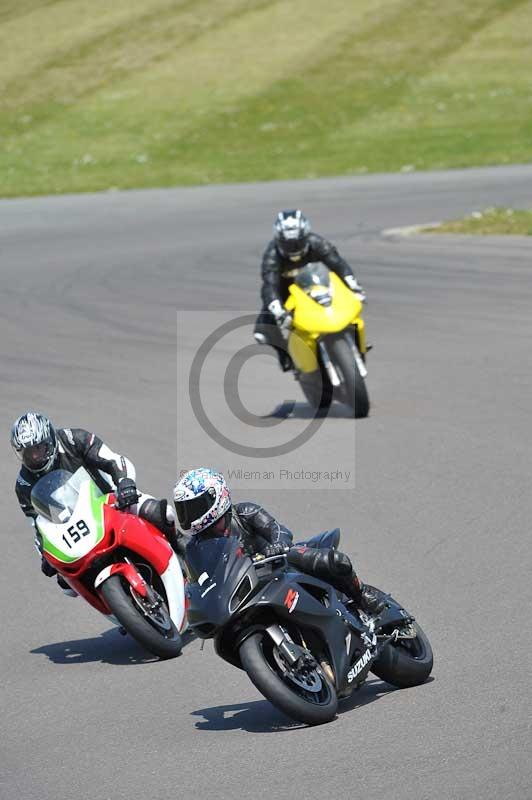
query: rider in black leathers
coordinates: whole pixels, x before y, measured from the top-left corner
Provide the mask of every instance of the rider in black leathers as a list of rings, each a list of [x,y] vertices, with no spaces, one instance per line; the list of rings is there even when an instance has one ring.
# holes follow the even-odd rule
[[[370,588],[361,583],[347,555],[333,548],[315,548],[304,546],[293,546],[293,534],[261,506],[252,502],[243,502],[232,505],[229,491],[224,478],[221,474],[204,468],[185,473],[174,488],[174,498],[178,520],[183,529],[192,532],[187,544],[185,557],[193,579],[197,580],[201,571],[201,558],[197,553],[200,540],[209,537],[237,535],[244,551],[251,556],[261,555],[265,557],[287,554],[288,563],[301,571],[324,580],[346,595],[362,610],[368,613],[378,614],[384,606]]]
[[[56,469],[62,469],[72,473],[83,466],[103,493],[115,492],[117,508],[125,509],[149,521],[162,531],[176,551],[180,552],[182,548],[178,545],[174,512],[165,500],[157,500],[149,495],[139,493],[135,483],[135,469],[132,463],[123,456],[115,453],[96,435],[80,428],[55,428],[46,416],[33,412],[26,412],[15,421],[11,433],[11,444],[22,463],[16,482],[15,491],[22,511],[32,522],[37,515],[31,503],[31,491],[36,482],[45,474]],[[42,555],[40,539],[36,535],[35,544],[41,555],[41,569],[49,578],[57,572]],[[58,583],[65,591],[70,587],[58,577]]]
[[[269,243],[262,258],[262,283],[261,296],[263,306],[255,325],[255,338],[258,343],[273,345],[278,355],[280,365],[284,372],[292,368],[291,360],[288,355],[281,330],[289,328],[291,323],[291,317],[283,307],[288,295],[288,287],[299,270],[310,262],[321,262],[340,277],[352,291],[357,292],[365,302],[365,293],[357,281],[350,266],[340,255],[332,243],[315,233],[311,232],[310,223],[299,209],[279,212],[274,225],[274,237]]]

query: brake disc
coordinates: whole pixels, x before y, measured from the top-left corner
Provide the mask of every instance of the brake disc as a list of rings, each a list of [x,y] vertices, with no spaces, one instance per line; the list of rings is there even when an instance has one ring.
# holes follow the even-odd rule
[[[274,647],[273,652],[274,659],[282,671],[285,677],[306,691],[314,693],[318,693],[321,689],[323,684],[317,668],[317,665],[313,667],[305,666],[296,670],[295,666],[288,665],[280,653],[277,647]]]

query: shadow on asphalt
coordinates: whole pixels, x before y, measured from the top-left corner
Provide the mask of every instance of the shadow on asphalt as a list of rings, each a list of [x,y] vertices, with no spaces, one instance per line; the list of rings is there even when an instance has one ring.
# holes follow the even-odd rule
[[[339,715],[374,702],[394,692],[406,691],[393,686],[377,678],[373,678],[365,682],[359,690],[354,692],[350,697],[340,701],[339,708]],[[430,675],[423,685],[432,683],[435,679]],[[412,692],[422,687],[412,687]]]
[[[78,664],[100,662],[115,665],[136,665],[157,662],[158,658],[153,656],[142,648],[129,636],[122,636],[115,626],[96,637],[47,644],[29,651],[33,654],[45,655],[53,662],[57,664]],[[185,647],[194,637],[186,632],[183,636],[183,646]]]
[[[260,700],[245,703],[222,705],[202,709],[192,712],[192,716],[200,716],[204,718],[196,722],[195,727],[200,730],[217,731],[244,730],[248,732],[263,733],[271,733],[306,728],[304,724],[293,721],[277,710],[267,700]],[[360,690],[345,700],[340,701],[338,712],[339,716],[354,710],[359,707],[375,702],[391,693],[399,690],[378,679],[374,679],[365,683]],[[430,677],[427,682],[434,680]]]
[[[398,689],[376,678],[366,681],[358,691],[354,691],[350,697],[340,701],[339,706],[338,713],[343,714],[377,701]]]
[[[320,418],[326,417],[332,419],[353,419],[353,415],[349,406],[335,402],[326,410],[315,412],[307,402],[286,401],[275,408],[270,414],[264,415],[265,418],[291,419],[311,419],[315,417]]]
[[[192,712],[191,716],[200,716],[205,718],[196,722],[195,727],[200,730],[217,731],[244,730],[248,732],[271,733],[302,728],[306,725],[291,720],[275,708],[267,700],[259,700],[243,703],[222,705],[202,709]]]

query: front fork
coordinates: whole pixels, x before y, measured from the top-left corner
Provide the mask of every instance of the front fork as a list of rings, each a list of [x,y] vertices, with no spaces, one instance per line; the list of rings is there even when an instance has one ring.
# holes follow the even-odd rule
[[[340,386],[342,382],[341,378],[335,366],[330,357],[325,340],[319,339],[317,344],[323,366],[326,372],[332,386],[336,388]],[[361,377],[365,379],[368,373],[367,368],[358,348],[354,334],[350,330],[346,330],[342,333],[348,343],[357,366]]]
[[[367,373],[367,369],[364,360],[359,351],[354,334],[350,330],[346,330],[344,333],[351,349],[354,359],[356,363],[361,376],[366,379]]]
[[[271,625],[265,629],[288,664],[292,667],[304,656],[308,656],[309,651],[293,642],[288,632],[278,625]]]

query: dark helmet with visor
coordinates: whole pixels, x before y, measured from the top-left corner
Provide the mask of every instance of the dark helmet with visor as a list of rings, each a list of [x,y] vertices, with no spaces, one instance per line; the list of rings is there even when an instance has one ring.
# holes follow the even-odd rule
[[[304,256],[308,249],[309,245],[309,236],[311,231],[311,227],[309,221],[299,209],[282,211],[278,214],[274,224],[274,235],[277,248],[281,255],[293,261],[298,261]]]
[[[12,426],[11,435],[11,445],[25,467],[30,471],[34,473],[46,472],[52,469],[57,453],[57,440],[56,433],[52,424],[48,418],[41,414],[33,412],[27,412],[18,418]]]

